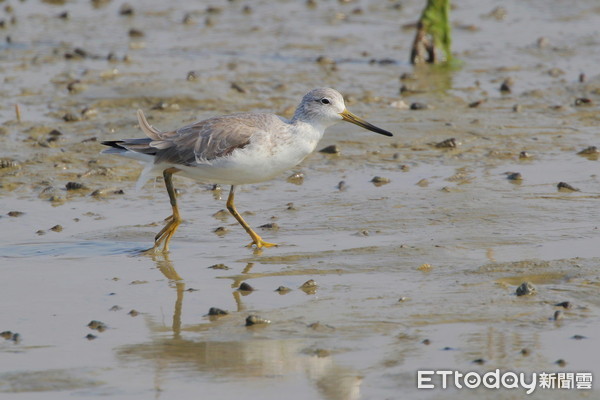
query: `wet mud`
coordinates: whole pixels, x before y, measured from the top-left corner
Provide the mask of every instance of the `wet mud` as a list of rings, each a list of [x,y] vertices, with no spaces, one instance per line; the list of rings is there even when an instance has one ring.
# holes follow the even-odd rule
[[[2,2],[0,57],[0,269],[2,276],[0,398],[23,399],[108,396],[125,399],[170,398],[232,398],[347,399],[424,398],[514,398],[518,391],[462,390],[416,390],[417,369],[455,369],[461,371],[590,372],[599,377],[600,322],[598,137],[600,93],[596,34],[600,13],[595,1],[507,1],[499,8],[491,1],[457,2],[452,12],[455,55],[463,64],[454,68],[407,65],[413,31],[402,26],[414,22],[424,5],[423,1],[273,2],[216,1],[209,6],[183,1],[130,2],[8,1]],[[150,180],[139,192],[134,189],[141,166],[129,160],[100,155],[100,141],[141,136],[134,111],[143,109],[152,125],[165,130],[218,114],[251,110],[272,111],[289,117],[305,91],[317,86],[333,86],[345,95],[349,109],[396,135],[387,139],[342,123],[328,130],[317,151],[296,168],[270,182],[239,188],[235,205],[263,238],[280,246],[259,251],[246,248],[247,234],[224,209],[228,189],[175,177],[183,221],[166,255],[143,255],[171,211],[162,179]],[[538,390],[531,398],[563,399],[566,391]],[[568,397],[591,398],[598,393],[572,389]]]

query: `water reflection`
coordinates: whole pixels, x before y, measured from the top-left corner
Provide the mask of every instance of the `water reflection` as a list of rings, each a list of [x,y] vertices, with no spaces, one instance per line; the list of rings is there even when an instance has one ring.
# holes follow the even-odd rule
[[[177,376],[185,376],[213,383],[218,376],[220,384],[239,385],[241,379],[268,379],[271,383],[274,378],[297,379],[308,382],[307,393],[316,390],[324,400],[352,400],[359,399],[361,378],[356,371],[348,367],[337,365],[328,351],[315,348],[314,337],[308,345],[300,335],[291,339],[289,331],[285,331],[285,338],[277,337],[280,333],[272,327],[243,327],[244,316],[234,315],[223,319],[215,319],[210,322],[182,327],[181,320],[185,290],[185,282],[177,272],[168,255],[155,255],[153,259],[157,268],[169,281],[169,286],[175,289],[176,295],[171,328],[173,335],[164,336],[164,328],[149,318],[148,325],[155,337],[149,342],[124,346],[117,350],[118,357],[129,362],[141,362],[154,368],[156,376],[156,397],[160,398],[164,382],[174,376],[168,372],[177,371]],[[244,310],[241,293],[235,289],[233,293],[238,312]],[[250,272],[253,264],[248,264],[243,272]],[[232,286],[239,285],[237,281]]]
[[[403,79],[402,92],[408,94],[416,94],[428,92],[445,92],[451,90],[453,87],[453,78],[456,71],[454,68],[438,65],[418,65],[413,68],[413,73],[408,76],[404,76]]]
[[[170,287],[174,287],[176,290],[176,298],[173,315],[172,324],[173,337],[176,339],[180,338],[181,332],[181,319],[185,286],[185,283],[176,270],[171,260],[169,259],[168,254],[160,256],[157,255],[152,258],[155,263],[157,268],[168,280]]]

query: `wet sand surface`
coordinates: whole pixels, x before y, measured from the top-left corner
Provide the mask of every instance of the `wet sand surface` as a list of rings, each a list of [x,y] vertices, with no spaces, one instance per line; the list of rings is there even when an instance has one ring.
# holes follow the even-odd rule
[[[413,68],[406,63],[414,30],[401,27],[417,19],[424,1],[285,2],[214,1],[210,7],[187,1],[132,3],[132,14],[123,15],[123,2],[3,1],[0,115],[0,211],[1,331],[8,331],[0,341],[0,399],[52,399],[105,397],[129,399],[249,398],[286,399],[523,398],[525,390],[416,390],[417,369],[535,372],[590,372],[600,378],[600,277],[598,153],[577,154],[598,142],[600,90],[598,40],[600,9],[595,1],[505,1],[463,1],[453,9],[454,51],[463,64],[458,69]],[[319,148],[336,144],[340,154],[315,153],[287,175],[263,184],[243,186],[235,201],[252,227],[275,223],[279,229],[257,229],[264,239],[281,245],[258,253],[244,247],[249,238],[233,218],[223,212],[227,190],[175,177],[184,222],[173,238],[169,255],[145,256],[138,253],[149,246],[170,210],[162,179],[148,183],[137,193],[134,188],[141,166],[128,160],[100,155],[100,141],[141,136],[134,110],[142,108],[154,126],[165,130],[217,114],[251,110],[272,111],[289,116],[305,92],[316,86],[333,86],[346,96],[349,110],[396,134],[389,139],[344,123],[329,129]],[[537,390],[531,398],[595,398],[597,390]],[[515,289],[525,281],[535,285],[535,294],[517,297]],[[257,315],[271,323],[245,326],[248,315]],[[228,311],[227,316],[206,316],[212,306]],[[418,111],[405,108],[416,102],[428,106]],[[498,90],[509,77],[510,93]],[[236,290],[243,281],[256,290]],[[578,190],[557,189],[561,181]],[[383,177],[386,184],[374,185],[373,177]],[[286,179],[299,172],[304,179]],[[311,279],[317,285],[300,288]]]

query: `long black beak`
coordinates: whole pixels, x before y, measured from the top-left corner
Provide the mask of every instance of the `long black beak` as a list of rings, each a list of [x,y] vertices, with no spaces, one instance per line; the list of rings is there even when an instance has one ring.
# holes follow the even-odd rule
[[[387,136],[393,136],[393,134],[370,123],[357,116],[345,109],[344,111],[340,113],[343,120],[357,125],[368,130]]]

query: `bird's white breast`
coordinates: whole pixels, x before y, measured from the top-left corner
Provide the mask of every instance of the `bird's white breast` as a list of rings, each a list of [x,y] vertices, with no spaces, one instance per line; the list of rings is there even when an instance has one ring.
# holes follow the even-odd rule
[[[292,168],[301,162],[308,155],[314,151],[323,133],[309,125],[307,126],[292,126],[294,127],[277,135],[269,134],[257,134],[246,147],[235,150],[228,156],[213,160],[208,164],[199,164],[195,166],[176,166],[182,170],[182,175],[205,182],[236,185],[264,182],[271,179]]]

